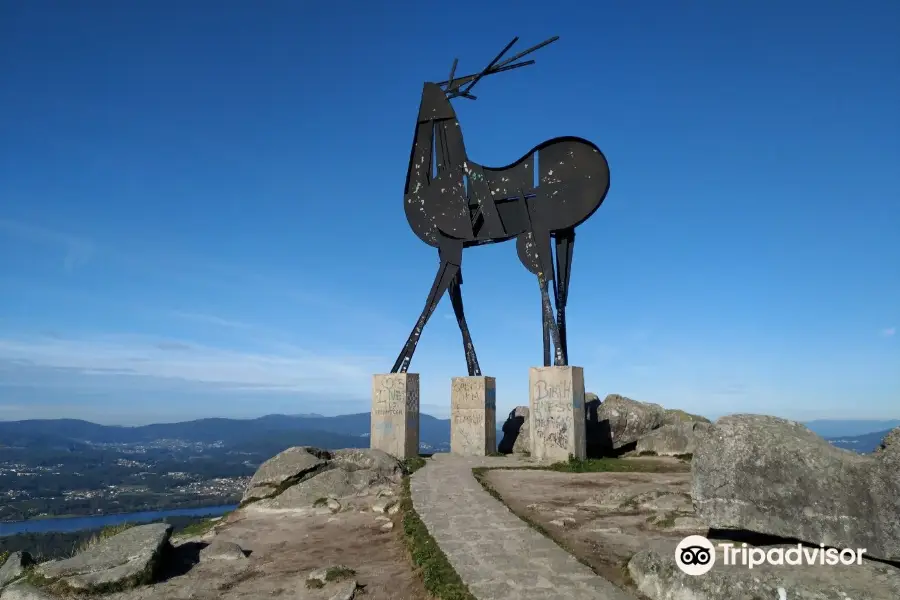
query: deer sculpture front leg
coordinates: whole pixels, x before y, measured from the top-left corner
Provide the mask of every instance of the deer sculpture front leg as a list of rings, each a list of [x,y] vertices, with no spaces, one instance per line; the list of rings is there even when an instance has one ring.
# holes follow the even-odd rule
[[[424,308],[409,336],[391,371],[393,373],[406,373],[408,369],[423,329],[434,312],[445,292],[450,291],[451,299],[463,339],[469,376],[481,375],[474,347],[467,325],[464,314],[460,287],[462,282],[461,267],[463,244],[455,240],[442,240],[439,249],[440,264]]]

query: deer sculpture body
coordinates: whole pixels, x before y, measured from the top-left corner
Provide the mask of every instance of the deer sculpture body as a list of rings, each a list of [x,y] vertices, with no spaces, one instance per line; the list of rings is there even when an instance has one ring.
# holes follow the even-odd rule
[[[405,185],[404,208],[410,227],[423,242],[438,249],[440,264],[424,308],[391,371],[406,373],[423,329],[447,290],[461,331],[469,376],[482,375],[464,313],[461,289],[463,281],[461,267],[464,248],[515,240],[521,263],[538,278],[542,304],[544,367],[551,364],[550,342],[554,347],[553,365],[564,366],[568,364],[565,310],[567,303],[576,228],[597,211],[609,190],[609,168],[605,157],[597,146],[581,137],[556,137],[537,145],[512,164],[502,167],[486,167],[467,158],[462,132],[451,102],[454,98],[476,99],[470,91],[482,77],[529,65],[535,61],[514,62],[559,38],[555,37],[501,62],[503,56],[519,38],[515,38],[481,73],[454,78],[457,62],[453,63],[448,81],[424,83]],[[556,313],[555,318],[548,289],[552,281]]]

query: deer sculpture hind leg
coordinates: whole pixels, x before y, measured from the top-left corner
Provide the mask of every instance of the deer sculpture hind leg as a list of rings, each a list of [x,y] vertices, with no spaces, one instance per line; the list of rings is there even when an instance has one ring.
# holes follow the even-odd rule
[[[436,308],[441,298],[451,285],[459,273],[463,247],[462,242],[451,241],[442,238],[439,248],[440,265],[422,312],[407,340],[391,371],[393,373],[406,373],[410,364],[422,331]]]
[[[461,267],[455,279],[451,283],[449,291],[451,300],[455,314],[462,336],[468,373],[469,376],[481,376],[481,372],[474,346],[467,324],[465,317],[461,292],[462,278]]]
[[[550,366],[550,356],[548,340],[548,334],[554,348],[553,364],[557,366],[563,366],[567,364],[564,357],[558,326],[555,319],[548,289],[550,280],[554,280],[554,289],[556,289],[551,247],[551,236],[549,231],[533,218],[524,194],[520,192],[521,205],[528,224],[528,231],[518,236],[517,241],[517,248],[520,260],[526,268],[537,276],[541,294],[542,306],[542,318],[544,333],[544,366]]]
[[[575,229],[568,229],[555,232],[556,259],[555,293],[556,297],[557,322],[564,364],[568,366],[568,356],[566,326],[566,309],[570,279],[575,237]]]

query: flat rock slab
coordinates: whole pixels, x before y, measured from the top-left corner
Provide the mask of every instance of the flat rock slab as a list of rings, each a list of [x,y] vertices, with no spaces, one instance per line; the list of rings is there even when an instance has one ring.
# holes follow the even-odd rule
[[[42,590],[24,582],[15,583],[3,589],[0,593],[0,600],[55,600],[54,598]]]
[[[743,600],[747,599],[784,600],[889,600],[900,598],[900,569],[882,563],[866,560],[860,565],[762,565],[749,569],[742,565],[724,565],[719,555],[712,570],[702,575],[693,576],[682,573],[675,563],[675,542],[656,544],[637,553],[628,564],[628,570],[639,590],[653,600],[689,599],[694,600]],[[789,548],[797,546],[779,545],[764,548]]]
[[[497,492],[513,512],[541,525],[550,535],[592,566],[594,570],[618,586],[630,590],[625,568],[630,558],[657,539],[679,540],[690,534],[706,535],[708,529],[694,516],[689,495],[691,482],[689,472],[603,472],[573,473],[538,470],[493,470],[486,473],[487,483]],[[660,468],[687,469],[687,465],[674,459],[642,459],[626,459],[630,462],[659,464]]]
[[[95,545],[69,559],[49,561],[36,567],[37,574],[50,580],[60,580],[71,588],[82,590],[91,590],[111,585],[123,585],[128,586],[148,582],[150,575],[158,563],[163,546],[167,544],[173,527],[164,523],[155,523],[130,528],[118,534],[100,541]]]
[[[471,593],[480,600],[496,600],[512,598],[524,600],[552,599],[581,600],[635,600],[632,596],[596,574],[550,540],[532,529],[500,502],[489,495],[473,477],[472,468],[479,466],[513,466],[534,465],[534,462],[512,458],[460,457],[449,455],[436,455],[411,477],[411,489],[414,508]]]
[[[2,588],[23,575],[26,568],[35,563],[30,553],[17,551],[10,554],[7,559],[0,568],[0,588]]]

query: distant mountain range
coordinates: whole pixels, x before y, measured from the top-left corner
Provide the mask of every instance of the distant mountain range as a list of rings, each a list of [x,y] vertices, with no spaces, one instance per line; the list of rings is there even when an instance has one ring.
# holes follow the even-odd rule
[[[254,419],[211,418],[182,422],[129,427],[101,425],[81,420],[63,419],[0,421],[0,446],[74,448],[81,444],[133,444],[164,439],[206,443],[221,442],[227,446],[266,446],[281,440],[293,445],[302,444],[326,448],[369,447],[370,412],[328,417],[316,414],[294,415],[268,415]],[[819,420],[803,423],[835,446],[863,453],[873,452],[890,429],[900,425],[900,420]],[[423,451],[449,451],[450,437],[450,421],[425,414],[420,414],[420,446]]]
[[[211,418],[182,422],[129,427],[101,425],[82,420],[59,419],[0,421],[0,446],[70,446],[74,444],[132,444],[165,439],[207,443],[221,442],[228,446],[239,445],[243,447],[274,438],[297,440],[293,444],[311,445],[326,448],[369,447],[370,412],[329,417],[318,415],[268,415],[254,419]],[[450,440],[450,421],[425,414],[420,414],[420,445],[423,451],[448,451]]]
[[[817,434],[825,438],[847,437],[860,436],[867,434],[873,434],[873,432],[881,432],[888,431],[900,425],[900,420],[814,420],[805,422],[804,425]]]
[[[830,438],[826,438],[831,444],[837,447],[865,454],[873,452],[880,444],[885,437],[891,430],[889,429],[882,431],[868,433],[856,436],[850,436]]]

